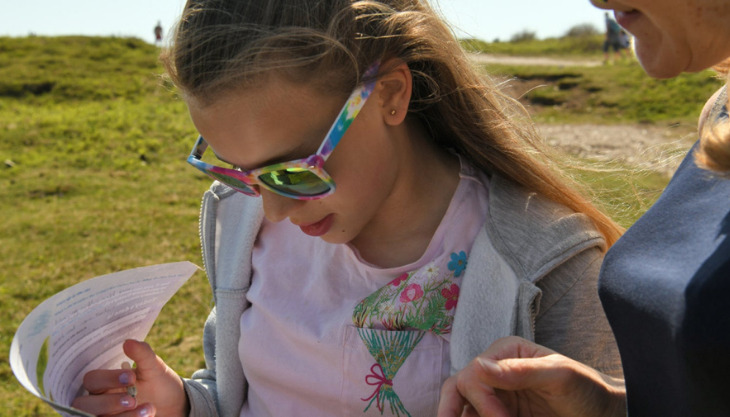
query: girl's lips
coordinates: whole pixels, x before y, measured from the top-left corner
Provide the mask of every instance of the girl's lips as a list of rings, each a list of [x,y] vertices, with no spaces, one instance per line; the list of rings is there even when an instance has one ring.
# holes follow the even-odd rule
[[[330,214],[318,222],[307,225],[300,226],[300,228],[305,234],[316,237],[321,236],[327,233],[331,227],[333,223],[334,218],[333,214]]]
[[[630,32],[630,27],[633,22],[640,18],[641,13],[636,10],[625,11],[621,11],[615,10],[614,15],[617,23],[626,29]]]

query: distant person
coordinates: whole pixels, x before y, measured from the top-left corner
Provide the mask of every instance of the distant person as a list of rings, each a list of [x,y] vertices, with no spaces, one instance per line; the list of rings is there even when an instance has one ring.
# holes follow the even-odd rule
[[[189,0],[164,63],[182,93],[199,134],[187,162],[217,180],[204,198],[200,229],[206,268],[216,302],[203,335],[206,367],[183,381],[147,345],[127,340],[124,351],[137,363],[136,369],[91,371],[83,381],[91,395],[78,397],[74,405],[96,415],[121,415],[200,416],[295,416],[392,415],[422,417],[435,416],[441,384],[452,369],[459,369],[501,336],[518,334],[538,340],[571,357],[620,375],[618,352],[594,288],[604,250],[620,235],[620,229],[543,162],[535,130],[509,115],[521,109],[471,63],[450,28],[424,0]],[[137,397],[133,399],[117,389],[136,383]]]
[[[621,29],[619,37],[621,46],[621,54],[626,58],[631,58],[631,38],[629,34],[623,29]]]
[[[162,41],[163,37],[163,29],[160,21],[158,21],[158,22],[154,29],[155,40],[155,44],[159,45]]]
[[[692,148],[657,201],[625,234],[608,253],[601,269],[599,293],[621,351],[625,381],[604,375],[582,364],[523,339],[515,338],[501,339],[444,385],[440,417],[462,416],[465,404],[471,404],[470,416],[562,416],[643,417],[728,417],[730,413],[730,129],[728,90],[730,79],[730,8],[727,0],[649,0],[620,2],[593,0],[594,5],[605,9],[614,8],[617,19],[634,37],[634,52],[643,68],[652,77],[663,79],[712,67],[723,76],[725,83],[707,102],[699,117],[697,142]],[[687,92],[681,89],[673,100],[686,100]]]
[[[605,21],[606,29],[605,38],[603,46],[604,60],[604,64],[610,63],[609,56],[609,51],[612,50],[616,60],[620,57],[620,53],[622,49],[621,34],[621,28],[617,22],[612,18],[610,17],[609,13],[605,13]]]

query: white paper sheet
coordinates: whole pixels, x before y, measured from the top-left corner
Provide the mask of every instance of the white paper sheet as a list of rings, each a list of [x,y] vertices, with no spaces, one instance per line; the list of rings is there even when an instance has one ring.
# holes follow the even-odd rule
[[[84,374],[90,370],[119,368],[126,357],[122,350],[122,343],[127,339],[144,340],[162,308],[172,296],[199,268],[190,262],[177,262],[127,270],[93,278],[68,288],[50,297],[33,310],[20,325],[12,341],[10,352],[10,365],[17,379],[27,390],[47,402],[64,416],[89,416],[89,414],[71,408],[70,403],[83,392],[82,383]]]

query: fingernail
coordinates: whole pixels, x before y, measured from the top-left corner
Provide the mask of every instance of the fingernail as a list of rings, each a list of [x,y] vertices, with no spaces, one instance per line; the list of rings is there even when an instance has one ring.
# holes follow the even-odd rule
[[[145,405],[138,410],[138,415],[141,417],[146,417],[150,415],[151,413],[150,407],[149,405]]]
[[[134,406],[135,401],[133,397],[129,396],[123,396],[120,400],[121,405],[125,408],[133,408]]]
[[[119,381],[122,385],[126,385],[125,386],[129,384],[131,380],[131,374],[128,372],[124,372],[119,375]]]
[[[482,367],[488,372],[495,375],[500,375],[502,372],[502,370],[498,363],[490,359],[482,358],[477,358],[477,359]]]

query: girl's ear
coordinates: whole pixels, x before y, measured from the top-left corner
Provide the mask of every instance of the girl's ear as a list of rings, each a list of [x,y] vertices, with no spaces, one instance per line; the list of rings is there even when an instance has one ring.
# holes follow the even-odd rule
[[[377,94],[380,112],[386,124],[394,126],[402,123],[405,119],[409,106],[412,90],[412,74],[406,63],[398,59],[391,59],[380,65],[388,71],[380,76],[377,82],[375,94]]]

